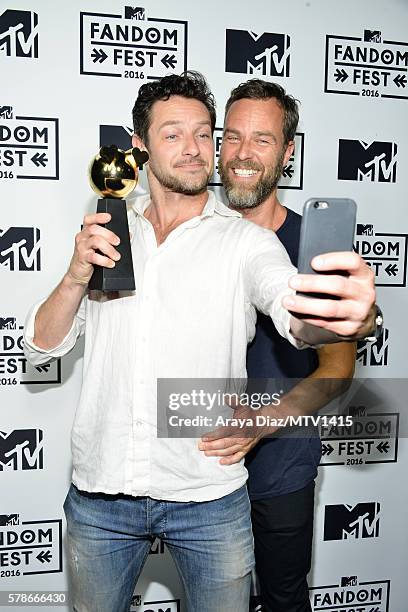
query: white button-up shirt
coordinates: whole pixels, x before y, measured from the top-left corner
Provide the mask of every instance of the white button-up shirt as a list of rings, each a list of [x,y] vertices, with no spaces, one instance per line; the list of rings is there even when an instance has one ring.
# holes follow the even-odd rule
[[[150,202],[149,196],[138,197],[129,212],[136,291],[113,299],[98,293],[98,298],[85,296],[69,332],[60,345],[53,350],[44,350],[33,345],[34,321],[39,304],[33,308],[27,320],[25,334],[25,351],[29,360],[37,365],[65,354],[73,347],[79,335],[86,331],[82,390],[72,432],[73,482],[79,489],[91,492],[118,493],[176,501],[206,501],[224,496],[243,485],[248,474],[242,462],[229,466],[220,466],[218,457],[207,457],[198,448],[197,438],[157,438],[157,378],[246,378],[246,349],[255,332],[256,308],[271,316],[279,332],[296,345],[289,332],[289,314],[281,305],[282,296],[289,293],[288,278],[296,272],[275,233],[247,221],[221,203],[209,192],[208,200],[201,215],[182,223],[158,247],[153,227],[143,214]]]

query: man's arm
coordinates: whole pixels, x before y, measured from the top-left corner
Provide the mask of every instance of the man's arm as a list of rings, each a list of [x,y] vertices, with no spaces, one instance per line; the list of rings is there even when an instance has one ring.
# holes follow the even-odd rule
[[[305,344],[310,346],[343,341],[353,341],[371,334],[375,326],[376,309],[375,301],[374,275],[371,269],[358,254],[351,252],[328,253],[312,259],[312,266],[319,272],[333,272],[333,274],[296,274],[296,268],[292,265],[284,248],[274,233],[252,225],[253,229],[248,231],[248,249],[244,267],[244,282],[247,298],[259,311],[271,316],[278,332],[298,348]],[[327,299],[306,297],[295,294],[296,290],[311,293],[326,293],[337,297],[337,299]],[[335,273],[339,270],[345,271],[346,277]]]
[[[375,300],[374,272],[357,253],[350,252],[340,252],[336,253],[327,253],[314,258],[311,263],[313,268],[319,272],[326,272],[340,270],[345,271],[348,275],[326,274],[306,275],[298,274],[290,279],[289,286],[297,291],[335,295],[339,299],[331,299],[313,298],[296,295],[286,296],[283,300],[283,305],[292,313],[291,324],[291,332],[296,338],[304,341],[309,344],[319,344],[344,340],[356,340],[370,335],[375,326],[376,309]],[[301,319],[295,317],[301,315]]]
[[[110,215],[106,213],[85,216],[82,231],[76,235],[74,253],[67,272],[57,287],[40,307],[36,313],[32,343],[40,349],[47,351],[57,347],[64,339],[71,330],[77,312],[93,272],[93,264],[111,268],[120,257],[114,246],[120,244],[116,234],[97,224],[107,223],[110,219]]]
[[[289,416],[309,416],[313,414],[347,389],[354,374],[356,350],[356,343],[343,342],[324,346],[317,350],[319,365],[312,374],[300,382],[283,397],[279,406],[268,406],[250,414],[246,407],[244,411],[246,416],[254,417],[256,415],[268,416],[273,419],[285,419]],[[199,448],[208,456],[217,456],[222,457],[220,463],[226,465],[237,463],[263,438],[275,432],[279,428],[264,427],[258,429],[255,436],[251,436],[249,431],[248,437],[237,437],[236,432],[231,427],[229,436],[223,428],[209,435],[209,440],[205,442],[205,435],[199,444]],[[241,417],[239,408],[233,416]]]

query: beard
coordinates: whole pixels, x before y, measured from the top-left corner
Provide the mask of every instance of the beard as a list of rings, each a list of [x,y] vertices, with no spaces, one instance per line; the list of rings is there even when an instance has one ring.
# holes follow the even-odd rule
[[[254,208],[263,203],[276,188],[282,174],[285,151],[282,151],[276,161],[275,165],[266,171],[264,165],[251,161],[243,161],[235,158],[230,161],[224,166],[220,158],[218,162],[218,172],[220,176],[230,205],[236,209],[243,209]],[[262,173],[257,182],[249,185],[238,184],[233,180],[228,171],[232,168],[238,168],[258,171]]]
[[[200,194],[206,191],[212,172],[201,172],[195,175],[180,177],[155,165],[150,158],[149,162],[149,166],[152,173],[161,185],[166,189],[173,192],[191,196]],[[197,160],[199,164],[203,160]],[[204,170],[204,161],[202,165]]]

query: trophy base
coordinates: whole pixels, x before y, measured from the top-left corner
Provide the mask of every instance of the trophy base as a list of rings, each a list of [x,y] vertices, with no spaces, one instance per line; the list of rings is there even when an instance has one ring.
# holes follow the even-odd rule
[[[120,238],[120,245],[114,248],[120,253],[121,259],[116,264],[114,268],[107,268],[95,265],[93,274],[88,285],[90,290],[97,290],[105,292],[112,291],[131,291],[135,290],[135,282],[127,216],[126,200],[111,198],[98,199],[97,210],[98,213],[110,213],[111,221],[103,225],[110,230]]]

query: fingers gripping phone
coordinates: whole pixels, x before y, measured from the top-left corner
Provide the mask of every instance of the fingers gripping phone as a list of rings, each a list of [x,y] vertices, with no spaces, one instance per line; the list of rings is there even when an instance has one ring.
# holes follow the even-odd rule
[[[353,200],[344,198],[314,198],[307,201],[304,206],[301,226],[298,263],[298,272],[304,274],[318,274],[311,266],[311,260],[317,255],[330,252],[349,251],[353,250],[353,244],[356,216],[356,204]],[[297,293],[313,297],[336,299],[336,296],[316,293]],[[346,272],[340,270],[320,273],[321,274],[335,274],[346,275]]]

